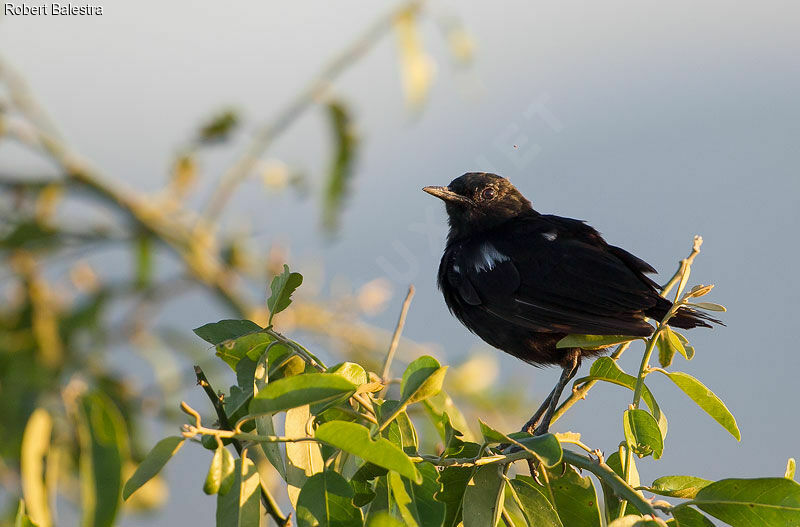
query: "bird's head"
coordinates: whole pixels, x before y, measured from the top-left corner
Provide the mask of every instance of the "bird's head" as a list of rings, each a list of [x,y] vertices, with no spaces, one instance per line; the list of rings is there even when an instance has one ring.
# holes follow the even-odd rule
[[[445,203],[451,229],[451,235],[456,237],[489,229],[515,217],[532,211],[531,204],[506,178],[490,173],[467,173],[455,179],[447,187],[435,186],[423,187],[424,191],[443,200]]]

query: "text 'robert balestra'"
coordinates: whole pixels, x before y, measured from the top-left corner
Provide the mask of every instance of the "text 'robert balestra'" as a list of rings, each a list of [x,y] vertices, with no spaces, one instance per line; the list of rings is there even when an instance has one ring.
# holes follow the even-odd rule
[[[17,4],[11,3],[4,3],[3,13],[8,16],[48,16],[81,15],[103,15],[103,7],[89,4],[78,5],[69,3],[64,4],[62,3],[38,4],[34,5],[22,3]]]

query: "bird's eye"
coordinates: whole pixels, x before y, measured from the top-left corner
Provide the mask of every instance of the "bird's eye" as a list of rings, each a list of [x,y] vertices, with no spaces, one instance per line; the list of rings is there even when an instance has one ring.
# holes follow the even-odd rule
[[[485,188],[481,193],[481,198],[486,201],[490,200],[494,198],[496,194],[495,190],[492,188]]]

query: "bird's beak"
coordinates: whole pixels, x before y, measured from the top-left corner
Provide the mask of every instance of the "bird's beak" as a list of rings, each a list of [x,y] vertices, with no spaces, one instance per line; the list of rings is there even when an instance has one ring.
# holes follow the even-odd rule
[[[469,205],[473,204],[472,200],[466,197],[451,191],[448,187],[436,186],[425,186],[422,190],[427,193],[432,195],[446,202],[455,203],[459,203]]]

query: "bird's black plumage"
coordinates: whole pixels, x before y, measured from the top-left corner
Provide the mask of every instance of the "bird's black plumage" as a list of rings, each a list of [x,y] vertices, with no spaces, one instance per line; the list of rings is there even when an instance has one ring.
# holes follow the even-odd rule
[[[654,329],[645,318],[662,319],[673,304],[658,294],[658,285],[645,274],[656,272],[649,264],[620,248],[608,244],[596,230],[579,220],[537,213],[524,196],[505,178],[489,173],[467,173],[451,182],[447,187],[427,187],[423,190],[445,201],[450,227],[445,251],[439,267],[438,282],[449,309],[465,326],[492,346],[535,365],[558,364],[575,370],[581,356],[596,354],[596,350],[556,349],[556,343],[568,334],[649,336]],[[706,327],[715,319],[682,307],[668,323],[679,328]]]

